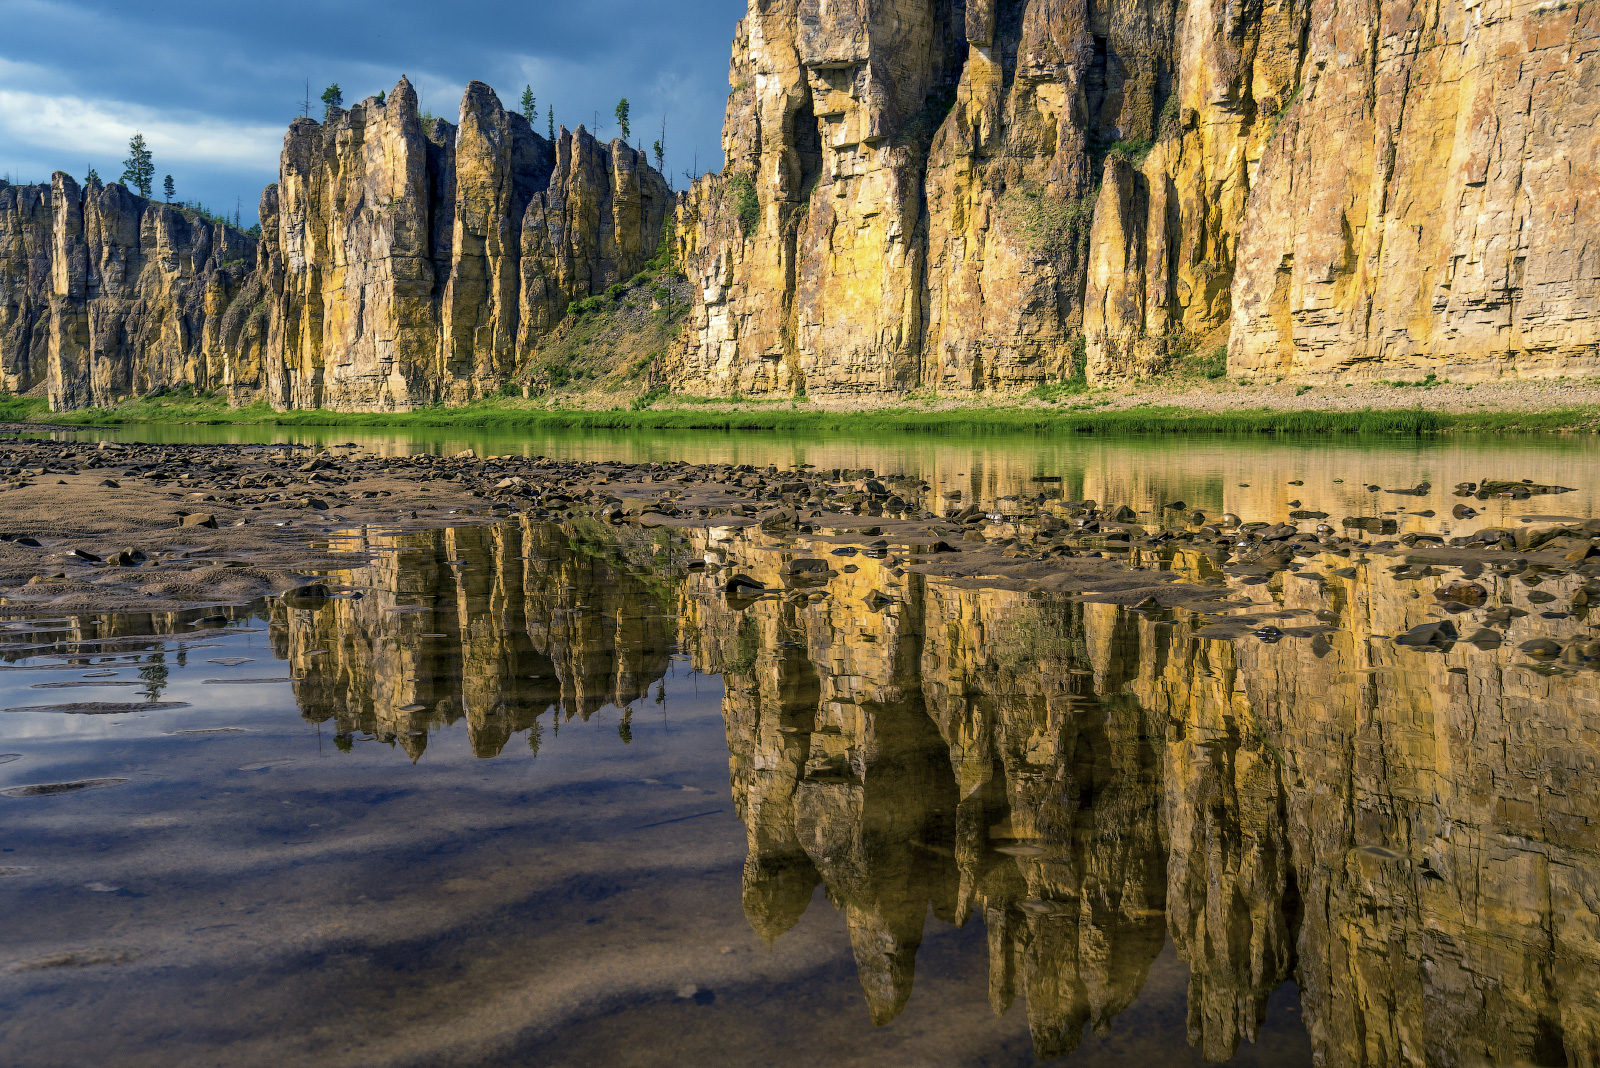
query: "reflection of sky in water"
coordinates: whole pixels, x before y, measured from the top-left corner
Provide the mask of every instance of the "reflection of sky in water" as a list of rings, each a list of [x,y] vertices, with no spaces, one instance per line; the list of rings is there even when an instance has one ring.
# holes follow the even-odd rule
[[[593,698],[595,681],[568,680],[563,693],[593,714],[571,719],[533,707],[491,760],[473,754],[487,727],[423,712],[428,745],[414,764],[388,720],[338,734],[363,690],[391,682],[349,673],[386,640],[415,645],[414,631],[457,653],[425,660],[444,671],[431,692],[468,703],[489,681],[461,656],[484,626],[505,626],[504,606],[437,601],[429,614],[386,613],[380,591],[323,609],[383,620],[375,632],[343,631],[346,646],[306,659],[315,630],[284,639],[281,614],[206,630],[166,616],[111,620],[116,630],[163,629],[161,699],[191,707],[110,715],[0,713],[0,751],[23,756],[0,767],[0,787],[125,776],[127,783],[48,797],[0,798],[7,833],[0,864],[8,927],[0,982],[7,1063],[211,1064],[222,1054],[230,1064],[670,1064],[1033,1063],[1024,1004],[997,1016],[986,996],[990,957],[981,916],[959,927],[927,914],[910,1003],[888,1027],[871,1025],[842,917],[819,887],[798,923],[769,946],[752,929],[739,895],[747,838],[731,799],[721,680],[612,636],[602,664],[575,648],[551,670],[597,673],[608,686],[642,684],[622,741],[623,709]],[[1133,1055],[1200,1064],[1184,1037],[1187,969],[1169,947],[1155,959],[1134,1003],[1072,1055],[1072,1064],[1120,1064]],[[70,670],[25,670],[51,660],[16,658],[0,674],[0,707],[137,699],[141,687],[32,688],[111,670],[132,680],[153,658],[124,647]],[[1292,986],[1274,996],[1260,1044],[1242,1047],[1239,1064],[1306,1063],[1308,1055]],[[607,616],[641,591],[585,558],[564,562],[598,578],[566,599]],[[294,683],[208,684],[205,680],[276,678],[314,674],[300,689],[302,703],[346,687],[340,708],[296,707]],[[612,660],[636,654],[661,665],[667,677],[620,680]],[[433,553],[496,571],[466,533]],[[476,667],[502,673],[517,667],[501,660]]]
[[[1473,981],[1512,984],[1557,960],[1565,976],[1594,971],[1572,934],[1595,862],[1565,821],[1585,805],[1581,719],[1594,673],[1548,678],[1518,665],[1514,651],[1398,651],[1387,641],[1433,608],[1423,586],[1375,568],[1355,600],[1321,599],[1322,583],[1241,586],[1240,595],[1345,611],[1330,651],[1308,654],[1304,643],[1184,646],[1173,623],[1106,606],[1041,605],[1021,595],[928,589],[923,632],[860,608],[872,569],[836,580],[832,600],[805,609],[770,600],[742,613],[719,600],[677,602],[637,559],[549,528],[499,526],[416,536],[348,576],[366,595],[288,617],[281,608],[218,631],[167,616],[106,618],[103,633],[162,632],[160,656],[119,645],[68,670],[0,670],[0,707],[133,699],[144,687],[33,688],[110,670],[113,681],[164,668],[160,698],[190,707],[112,715],[0,712],[0,787],[125,776],[127,783],[49,797],[0,797],[0,895],[8,928],[0,954],[0,1043],[10,1064],[236,1064],[1031,1064],[1029,1016],[1082,997],[1120,1009],[1063,1064],[1198,1063],[1187,1014],[1223,1010],[1250,972],[1250,923],[1205,944],[1213,974],[1193,988],[1170,925],[1267,904],[1238,873],[1259,870],[1263,895],[1322,894],[1297,951],[1332,967],[1377,968],[1375,953],[1410,938],[1381,980],[1403,986],[1397,1008],[1370,1008],[1363,1027],[1421,1024],[1424,1005],[1474,1003],[1414,962],[1475,939],[1503,954]],[[1027,910],[973,915],[960,927],[913,882],[915,986],[900,1016],[874,1028],[861,981],[871,958],[872,902],[905,858],[952,854],[946,836],[902,833],[927,798],[876,781],[861,812],[840,804],[830,826],[861,829],[862,857],[811,841],[828,884],[805,890],[796,922],[769,945],[751,928],[748,850],[812,826],[780,795],[787,779],[813,776],[824,802],[835,767],[793,768],[785,725],[819,712],[814,754],[865,748],[891,774],[929,756],[893,750],[896,692],[914,717],[939,711],[959,745],[931,754],[964,777],[984,768],[983,731],[1011,731],[1005,776],[981,788],[980,840],[1060,806],[1094,818],[1045,829],[1084,850],[1085,871],[1142,873],[1167,894],[1168,942],[1124,949],[1130,928],[1096,919],[1076,947],[1043,945],[1016,934]],[[904,469],[989,498],[1038,489],[1033,474],[1061,474],[1063,495],[1280,517],[1292,501],[1339,515],[1431,508],[1448,517],[1454,481],[1523,477],[1581,487],[1573,495],[1472,503],[1489,523],[1504,515],[1594,514],[1591,443],[1332,447],[1163,441],[775,443],[770,437],[621,441],[615,436],[540,438],[517,451],[788,463]],[[1237,1063],[1309,1064],[1293,986],[1272,992],[1258,1042],[1240,1045]],[[1470,1037],[1541,1050],[1521,1029],[1530,1012],[1566,1012],[1567,1042],[1581,1042],[1582,1008],[1502,1002]],[[1247,730],[1254,715],[1286,717],[1288,772],[1262,785],[1268,752]],[[1276,890],[1275,833],[1332,851]],[[737,659],[748,635],[762,656],[756,674],[732,684],[691,670]],[[1349,1019],[1329,1016],[1330,1064],[1357,1044]],[[507,440],[438,435],[428,447],[513,451]],[[997,1015],[996,961],[1011,959],[1016,1003]],[[1425,501],[1364,491],[1425,481],[1436,489]],[[751,551],[738,568],[770,577],[782,556]],[[1530,606],[1512,642],[1555,626]],[[1320,994],[1338,1008],[1353,994],[1335,973]],[[1506,576],[1489,586],[1522,604],[1530,591]],[[1402,927],[1415,919],[1407,893],[1425,903],[1426,936]],[[1086,957],[1103,931],[1110,973]],[[206,680],[294,677],[296,683],[206,684]],[[1521,892],[1548,883],[1559,910]],[[1470,884],[1472,909],[1440,903]],[[1575,576],[1546,581],[1567,602]],[[1355,922],[1379,909],[1396,928]],[[1016,899],[1051,887],[986,890]]]

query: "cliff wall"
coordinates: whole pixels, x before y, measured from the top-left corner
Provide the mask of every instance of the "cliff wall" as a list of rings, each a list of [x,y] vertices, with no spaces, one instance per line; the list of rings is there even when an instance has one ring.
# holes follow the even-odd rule
[[[403,79],[386,97],[331,111],[325,122],[297,119],[285,139],[279,182],[262,196],[263,251],[260,269],[270,295],[272,328],[265,379],[236,384],[243,389],[262,389],[275,406],[379,410],[439,402],[462,402],[499,391],[527,351],[565,315],[568,304],[630,278],[655,251],[673,200],[665,181],[640,154],[619,140],[603,146],[581,128],[552,141],[534,132],[522,116],[504,109],[489,86],[471,82],[462,101],[459,124],[420,121],[413,88]]]
[[[182,381],[200,385],[217,382],[232,359],[256,359],[259,337],[248,318],[228,311],[252,306],[240,296],[256,291],[251,278],[257,244],[253,237],[190,212],[137,197],[118,185],[81,185],[58,171],[51,186],[0,187],[0,379],[9,392],[26,392],[45,382],[55,408],[68,408],[109,402]]]
[[[145,200],[114,184],[85,189],[60,172],[51,186],[0,187],[0,377],[8,390],[21,393],[46,380],[53,409],[111,404],[182,382],[203,390],[223,388],[237,404],[265,398],[278,408],[403,409],[420,404],[464,401],[497,392],[572,303],[635,275],[657,249],[674,200],[664,178],[621,140],[603,146],[581,128],[547,140],[476,81],[465,92],[458,125],[419,118],[415,92],[404,78],[390,94],[291,125],[281,154],[280,181],[262,193],[260,240],[177,208]]]
[[[1160,374],[1182,354],[1226,343],[1233,373],[1352,380],[1428,373],[1464,380],[1588,373],[1600,366],[1600,273],[1594,266],[1596,159],[1597,16],[1582,5],[1505,1],[1442,9],[1405,4],[1339,5],[1317,0],[1269,0],[1247,11],[1216,3],[1001,0],[860,0],[854,5],[754,2],[736,31],[724,141],[727,170],[694,184],[681,211],[679,246],[700,292],[687,339],[668,372],[687,389],[714,392],[864,392],[1022,388],[1083,369],[1097,382]]]

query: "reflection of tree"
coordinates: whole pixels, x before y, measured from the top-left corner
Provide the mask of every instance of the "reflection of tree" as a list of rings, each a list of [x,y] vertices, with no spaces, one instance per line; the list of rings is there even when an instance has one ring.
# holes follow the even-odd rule
[[[166,665],[164,652],[157,651],[149,654],[138,670],[139,677],[147,684],[140,692],[141,696],[152,701],[159,699],[167,685],[169,669]]]

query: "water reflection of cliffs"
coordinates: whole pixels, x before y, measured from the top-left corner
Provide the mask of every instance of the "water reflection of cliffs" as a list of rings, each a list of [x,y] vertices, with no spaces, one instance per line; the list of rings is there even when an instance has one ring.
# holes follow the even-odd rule
[[[537,719],[548,710],[585,719],[608,703],[625,708],[664,675],[676,635],[663,616],[661,589],[638,578],[607,548],[550,525],[506,523],[382,539],[375,562],[350,572],[347,579],[362,597],[333,599],[316,611],[275,607],[273,632],[278,655],[290,660],[297,701],[307,718],[333,721],[342,736],[361,731],[398,742],[415,758],[424,750],[429,729],[465,718],[475,754],[495,756],[515,732],[530,730],[537,746]]]
[[[510,524],[401,538],[404,548],[350,574],[366,595],[311,611],[277,609],[275,633],[306,715],[396,739],[416,755],[431,725],[466,718],[476,752],[491,755],[553,705],[569,716],[638,700],[664,672],[679,631],[700,670],[726,672],[725,714],[734,797],[750,839],[742,890],[751,926],[771,941],[797,923],[819,885],[844,916],[870,1014],[881,1024],[907,1005],[926,917],[985,924],[991,1001],[998,1012],[1020,1002],[1040,1056],[1062,1055],[1134,1002],[1168,936],[1191,971],[1188,1032],[1209,1059],[1224,1059],[1259,1028],[1269,992],[1295,979],[1314,1046],[1326,1065],[1600,1064],[1600,866],[1593,827],[1600,797],[1600,686],[1590,667],[1534,664],[1515,647],[1532,636],[1571,637],[1589,628],[1567,609],[1584,580],[1580,575],[1484,572],[1489,605],[1454,618],[1463,635],[1497,604],[1527,613],[1500,625],[1508,645],[1400,648],[1387,639],[1439,614],[1432,590],[1459,577],[1451,567],[1392,572],[1393,559],[1309,558],[1298,572],[1229,577],[1241,598],[1303,613],[1280,643],[1203,637],[1202,619],[922,578],[863,555],[836,557],[758,533],[626,530],[611,546],[556,527]],[[686,534],[690,553],[727,562],[672,589],[647,571]],[[836,573],[807,582],[783,571],[792,556],[826,559]],[[735,572],[777,591],[751,600],[722,592]],[[1173,568],[1215,579],[1212,561],[1180,553]],[[1320,609],[1331,625],[1312,637],[1292,630]]]
[[[1168,933],[1190,968],[1189,1037],[1212,1059],[1224,1059],[1258,1029],[1269,992],[1287,977],[1298,980],[1314,1045],[1326,1064],[1595,1064],[1600,1056],[1600,883],[1593,828],[1600,792],[1600,687],[1590,668],[1551,674],[1514,650],[1526,638],[1585,633],[1583,620],[1542,616],[1571,602],[1582,577],[1482,575],[1490,601],[1527,612],[1506,625],[1507,647],[1399,648],[1386,639],[1438,614],[1431,592],[1454,574],[1393,574],[1385,557],[1340,576],[1352,561],[1336,556],[1239,591],[1266,606],[1338,613],[1332,633],[1271,643],[1200,638],[1194,619],[922,580],[859,556],[825,587],[745,604],[705,589],[689,598],[704,667],[730,666],[726,712],[734,791],[750,836],[743,891],[751,925],[770,939],[796,923],[818,881],[845,915],[873,1019],[888,1020],[906,1003],[926,911],[959,921],[980,913],[989,934],[991,998],[999,1011],[1021,994],[1041,1056],[1073,1049],[1086,1022],[1101,1026],[1136,997]],[[736,539],[715,544],[741,572],[781,589],[783,556]]]

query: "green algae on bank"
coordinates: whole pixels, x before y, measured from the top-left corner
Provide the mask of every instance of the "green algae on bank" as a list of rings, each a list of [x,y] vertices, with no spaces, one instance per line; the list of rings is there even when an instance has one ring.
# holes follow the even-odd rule
[[[705,408],[589,409],[533,406],[518,400],[492,399],[459,406],[432,406],[405,412],[343,412],[320,409],[276,411],[264,403],[232,408],[219,399],[181,397],[134,400],[112,408],[50,412],[42,399],[0,400],[0,420],[60,426],[171,424],[360,427],[451,427],[512,430],[531,429],[774,431],[851,431],[1074,433],[1125,435],[1158,434],[1376,434],[1423,435],[1451,432],[1600,432],[1600,407],[1584,405],[1537,411],[1444,412],[1421,407],[1344,410],[1278,410],[1266,407],[1209,413],[1174,405],[1144,406],[1118,410],[1061,410],[1034,406],[992,407],[973,406],[935,410],[895,407],[843,412],[804,407],[720,410]]]

